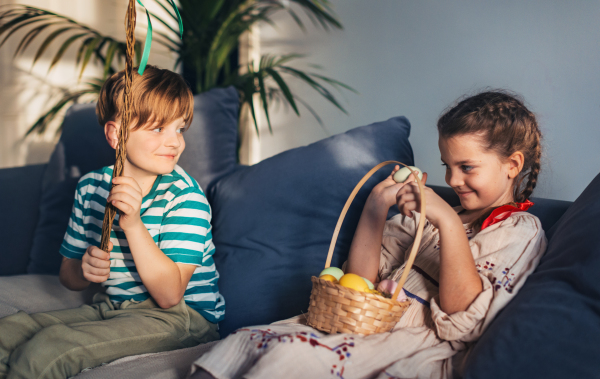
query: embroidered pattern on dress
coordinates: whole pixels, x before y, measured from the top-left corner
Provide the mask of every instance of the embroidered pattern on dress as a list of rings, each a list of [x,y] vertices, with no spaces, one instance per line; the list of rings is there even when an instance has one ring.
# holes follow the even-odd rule
[[[476,267],[479,274],[482,270],[485,271],[491,271],[495,268],[495,264],[489,261],[486,261],[485,264],[476,263]],[[496,280],[494,277],[493,282],[496,282]]]
[[[514,287],[512,283],[515,278],[515,274],[509,272],[510,270],[509,268],[505,268],[502,272],[504,276],[498,280],[494,277],[493,280],[496,284],[495,284],[494,288],[496,291],[503,287],[508,293],[512,293],[514,289]]]
[[[322,347],[338,354],[338,361],[343,361],[332,365],[331,374],[341,379],[343,379],[345,364],[351,356],[350,348],[354,347],[354,337],[344,337],[344,342],[336,346],[331,347],[318,341],[321,337],[313,333],[299,332],[284,334],[279,334],[269,329],[265,330],[257,329],[239,329],[231,334],[243,331],[247,331],[251,332],[250,340],[257,342],[256,347],[259,351],[267,349],[269,343],[273,341],[281,343],[293,343],[295,340],[302,343],[308,342],[312,347]]]

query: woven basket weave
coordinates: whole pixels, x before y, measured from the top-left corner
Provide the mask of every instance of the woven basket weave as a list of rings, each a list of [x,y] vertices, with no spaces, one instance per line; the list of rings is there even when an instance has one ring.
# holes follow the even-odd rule
[[[317,329],[329,333],[352,333],[365,335],[390,331],[401,317],[410,304],[410,301],[398,302],[375,294],[356,291],[342,286],[313,276],[311,279],[313,283],[313,288],[311,293],[308,317],[308,323]]]
[[[326,333],[350,333],[364,335],[386,332],[390,331],[400,319],[410,304],[409,300],[401,302],[391,299],[396,299],[406,280],[415,258],[422,236],[425,218],[425,199],[422,197],[420,219],[412,249],[406,264],[404,272],[399,281],[398,288],[390,299],[376,294],[357,291],[313,276],[311,279],[313,286],[311,293],[307,319],[308,325]],[[387,161],[379,164],[369,171],[357,185],[348,199],[341,214],[332,239],[325,267],[330,267],[333,252],[342,222],[352,201],[361,187],[379,168],[392,163],[406,165],[396,161]],[[422,182],[417,178],[420,191],[424,193]]]

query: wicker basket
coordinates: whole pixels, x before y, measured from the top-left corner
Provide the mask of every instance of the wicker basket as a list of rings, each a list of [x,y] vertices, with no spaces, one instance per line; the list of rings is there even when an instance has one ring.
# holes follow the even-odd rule
[[[422,197],[419,224],[411,252],[396,290],[390,299],[376,294],[357,291],[313,276],[311,279],[313,284],[307,318],[307,323],[318,330],[329,333],[351,333],[365,335],[390,331],[400,319],[410,304],[410,301],[399,302],[395,300],[403,286],[414,261],[422,236],[425,218],[425,201]],[[398,164],[409,167],[402,163],[395,161],[387,161],[379,164],[369,171],[356,186],[347,201],[338,220],[332,239],[326,262],[325,268],[330,267],[333,252],[343,220],[356,194],[367,180],[378,170],[382,167],[389,164]],[[420,193],[425,193],[421,180],[417,177]]]

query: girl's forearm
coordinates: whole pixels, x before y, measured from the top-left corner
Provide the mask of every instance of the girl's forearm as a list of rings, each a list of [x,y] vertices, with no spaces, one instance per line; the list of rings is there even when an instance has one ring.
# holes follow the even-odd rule
[[[179,303],[183,297],[187,284],[182,282],[182,276],[178,266],[160,250],[150,235],[144,224],[137,228],[129,229],[125,234],[139,275],[148,292],[161,308],[169,308]]]
[[[372,282],[376,282],[378,273],[383,232],[386,220],[388,209],[384,206],[378,206],[374,200],[372,201],[367,200],[366,204],[361,215],[350,249],[346,272],[353,273],[368,279]]]
[[[466,310],[475,299],[483,290],[481,280],[476,269],[475,264],[466,234],[463,226],[459,217],[455,213],[454,217],[445,218],[439,226],[440,240],[440,275],[439,288],[440,306],[443,311],[449,314]]]
[[[91,283],[83,277],[82,261],[77,259],[73,259],[63,258],[60,269],[59,278],[62,285],[71,290],[76,291],[80,291],[86,289]]]

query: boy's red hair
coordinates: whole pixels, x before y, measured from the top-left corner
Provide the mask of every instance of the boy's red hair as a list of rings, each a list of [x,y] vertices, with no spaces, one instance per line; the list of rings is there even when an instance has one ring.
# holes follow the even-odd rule
[[[191,124],[193,116],[193,106],[194,102],[192,92],[180,75],[168,70],[158,68],[149,64],[141,77],[134,68],[132,91],[133,102],[131,120],[131,130],[136,130],[143,126],[167,124],[181,117],[187,127]],[[122,118],[123,106],[123,94],[125,83],[125,75],[124,70],[114,74],[104,83],[100,92],[96,108],[98,122],[103,126],[110,121],[117,121]]]

